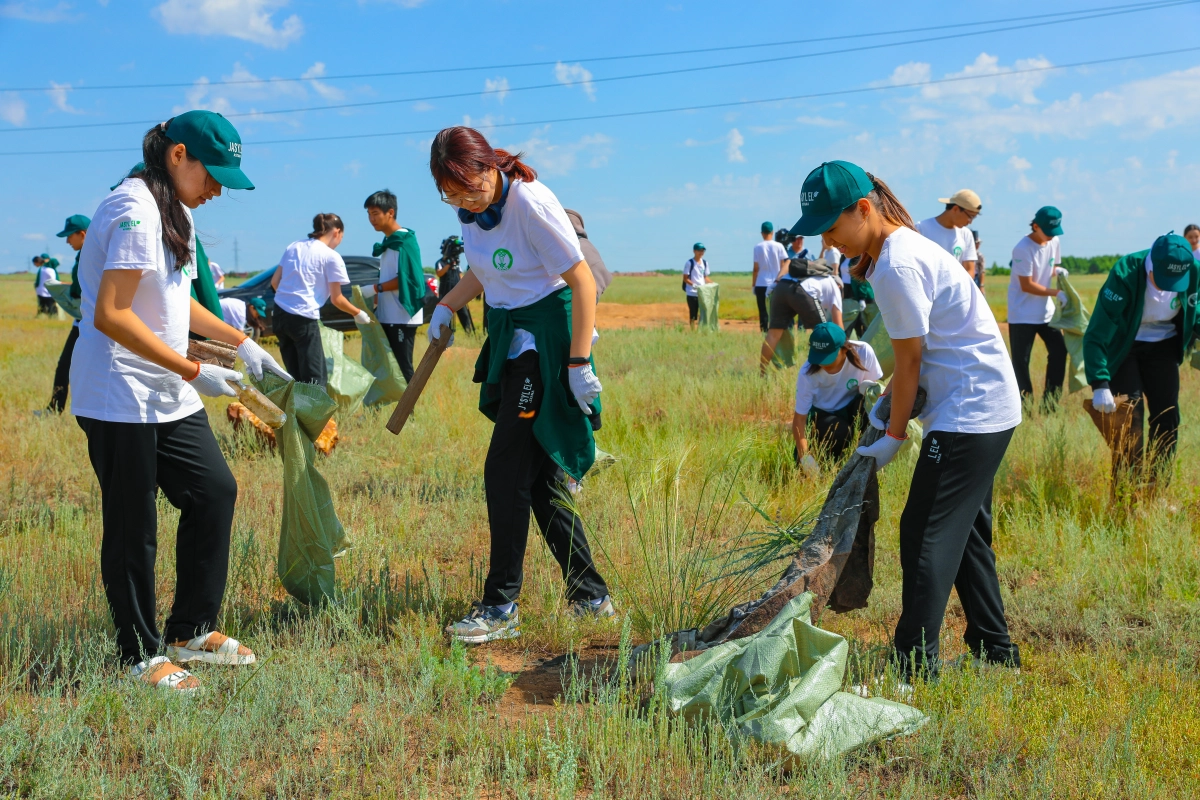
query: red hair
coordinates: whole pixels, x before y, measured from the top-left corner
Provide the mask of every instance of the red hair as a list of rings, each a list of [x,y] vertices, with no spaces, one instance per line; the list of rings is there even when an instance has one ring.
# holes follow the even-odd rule
[[[476,184],[474,178],[492,167],[507,175],[510,179],[528,182],[536,180],[537,172],[521,160],[523,153],[512,154],[502,149],[493,148],[481,133],[469,127],[457,126],[441,130],[435,137],[431,146],[430,171],[440,191],[470,189]]]

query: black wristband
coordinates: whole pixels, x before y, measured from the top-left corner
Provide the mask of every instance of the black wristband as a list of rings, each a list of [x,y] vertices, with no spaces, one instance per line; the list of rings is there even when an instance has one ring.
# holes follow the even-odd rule
[[[569,366],[577,366],[588,365],[591,363],[590,358],[580,357],[570,357],[568,363]]]

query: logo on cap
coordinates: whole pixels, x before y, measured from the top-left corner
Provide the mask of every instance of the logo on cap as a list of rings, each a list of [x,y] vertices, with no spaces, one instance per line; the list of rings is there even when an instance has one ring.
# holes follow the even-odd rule
[[[241,150],[242,146],[240,142],[234,142],[232,141],[228,143],[228,152],[235,154],[239,159],[242,155]]]
[[[814,202],[820,193],[819,189],[818,191],[810,191],[802,192],[801,199],[802,206],[806,206]]]

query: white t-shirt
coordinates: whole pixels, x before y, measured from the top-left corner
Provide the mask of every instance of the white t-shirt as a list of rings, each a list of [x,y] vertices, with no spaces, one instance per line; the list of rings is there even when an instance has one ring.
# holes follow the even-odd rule
[[[864,366],[861,370],[851,364],[847,357],[841,370],[832,374],[820,368],[811,374],[807,374],[807,365],[801,367],[797,380],[794,411],[798,414],[807,415],[815,408],[830,412],[837,411],[851,402],[858,393],[858,384],[863,381],[879,381],[884,374],[872,347],[864,341],[849,341],[848,345],[854,348]]]
[[[1145,268],[1147,272],[1147,284],[1141,321],[1134,341],[1149,342],[1159,342],[1172,338],[1177,332],[1173,321],[1181,311],[1181,293],[1166,291],[1157,288],[1149,279],[1152,269],[1152,262],[1149,253],[1145,260]]]
[[[701,259],[698,263],[694,259],[690,259],[684,264],[683,271],[683,276],[691,278],[695,285],[687,285],[685,291],[687,296],[698,296],[697,287],[707,283],[706,277],[711,274],[706,259]]]
[[[210,272],[215,286],[219,289],[224,288],[224,282],[225,274],[216,261],[210,261],[209,264]]]
[[[488,304],[496,308],[513,309],[529,306],[566,286],[561,274],[585,259],[573,226],[553,192],[541,182],[512,181],[500,223],[487,232],[474,223],[461,225],[466,261],[483,286]],[[536,349],[533,334],[516,328],[508,357],[513,359],[522,352]]]
[[[192,245],[192,261],[177,271],[174,256],[163,247],[160,215],[152,195],[140,179],[126,179],[104,198],[92,218],[79,262],[82,318],[79,325],[79,338],[71,364],[72,412],[76,416],[114,422],[157,423],[180,419],[204,409],[195,389],[176,374],[133,353],[94,328],[95,303],[104,270],[138,270],[142,275],[131,306],[134,313],[156,336],[181,355],[186,355],[191,305],[191,284],[196,268],[194,234],[188,234]],[[192,214],[184,207],[190,223]]]
[[[876,303],[891,339],[922,338],[922,362],[919,383],[927,389],[929,399],[920,419],[926,435],[931,431],[989,433],[1011,429],[1021,422],[1021,401],[1012,365],[995,319],[983,296],[959,263],[934,242],[903,226],[886,238],[880,257],[867,276],[874,290]]]
[[[388,324],[411,325],[419,325],[423,323],[423,308],[419,308],[414,315],[410,316],[398,298],[398,290],[383,291],[377,295],[376,306],[376,316],[379,322]],[[399,252],[390,248],[385,250],[380,257],[379,266],[380,271],[379,280],[381,284],[396,278],[398,274],[398,262]]]
[[[842,310],[842,289],[839,280],[831,275],[830,276],[810,277],[801,281],[801,288],[818,302],[824,310],[827,319],[832,320],[832,309]]]
[[[973,234],[966,228],[945,228],[935,217],[923,220],[917,223],[917,229],[922,235],[938,244],[941,248],[955,257],[960,263],[977,260],[977,252],[975,247]]]
[[[840,278],[842,283],[847,285],[852,283],[852,276],[850,272],[851,259],[844,259],[841,263],[839,267]]]
[[[46,289],[45,285],[47,281],[57,280],[57,275],[55,270],[50,267],[40,267],[36,289],[36,295],[40,297],[51,297],[50,292]]]
[[[1055,266],[1061,263],[1059,238],[1055,237],[1043,245],[1038,245],[1030,236],[1024,236],[1012,251],[1012,264],[1008,294],[1008,322],[1022,324],[1041,324],[1049,322],[1053,317],[1055,305],[1054,298],[1027,293],[1021,289],[1019,277],[1023,276],[1030,277],[1036,283],[1048,288],[1052,286]]]
[[[758,271],[755,286],[760,287],[771,287],[777,282],[782,262],[788,258],[785,248],[779,242],[772,240],[765,240],[755,245],[753,252],[753,260],[758,266]]]
[[[343,259],[337,252],[318,239],[305,239],[290,244],[279,261],[283,271],[274,299],[275,305],[292,314],[311,319],[319,319],[321,308],[329,298],[329,283],[334,282],[342,284],[350,283]]]
[[[828,264],[834,267],[838,267],[840,263],[841,255],[840,251],[836,248],[832,247],[828,247],[822,251],[822,259]]]
[[[244,300],[235,298],[220,298],[220,305],[223,319],[225,323],[240,331],[244,330],[246,325],[246,310],[247,306]]]

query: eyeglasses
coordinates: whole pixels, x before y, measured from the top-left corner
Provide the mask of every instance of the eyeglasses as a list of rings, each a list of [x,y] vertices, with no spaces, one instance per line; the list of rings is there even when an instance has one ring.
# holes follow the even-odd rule
[[[482,186],[474,191],[448,195],[442,194],[440,199],[444,202],[453,206],[478,205],[490,199],[495,190],[494,180],[490,176],[484,178]]]

